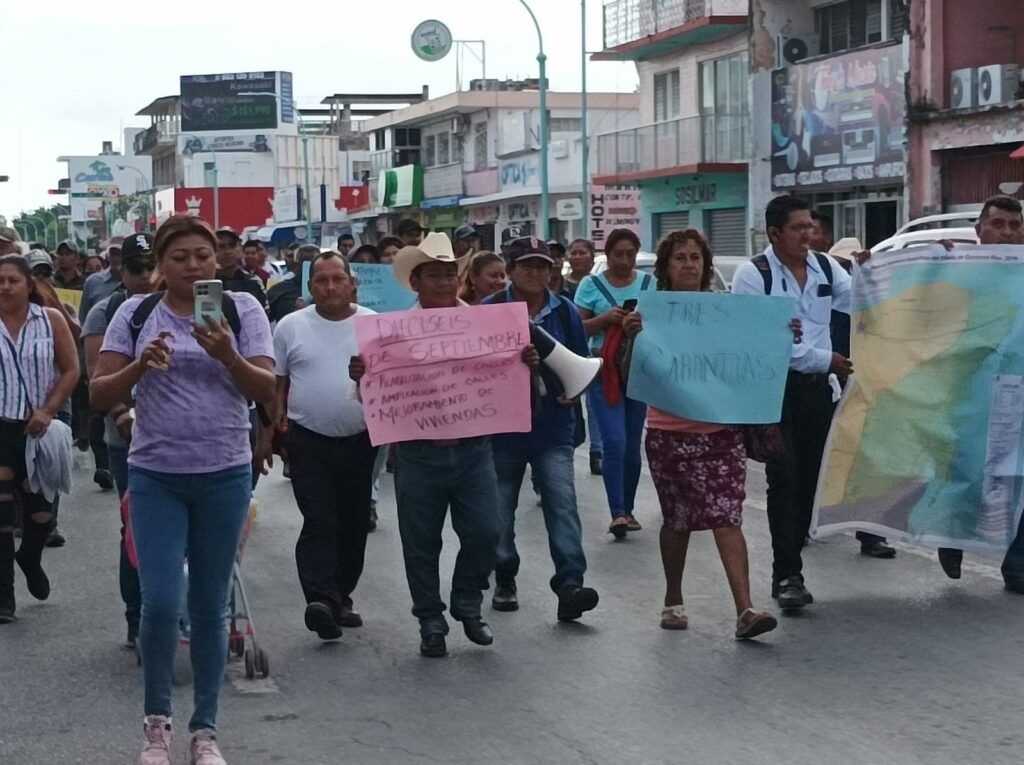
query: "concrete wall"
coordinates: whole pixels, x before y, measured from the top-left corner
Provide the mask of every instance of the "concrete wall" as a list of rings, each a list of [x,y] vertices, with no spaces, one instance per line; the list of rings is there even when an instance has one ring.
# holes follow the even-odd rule
[[[666,56],[651,60],[636,62],[639,77],[640,107],[640,124],[654,123],[654,78],[658,74],[676,69],[680,70],[680,118],[700,115],[700,70],[699,66],[701,62],[725,57],[744,51],[748,46],[748,35],[746,31],[732,35],[720,41],[687,49],[673,56]]]

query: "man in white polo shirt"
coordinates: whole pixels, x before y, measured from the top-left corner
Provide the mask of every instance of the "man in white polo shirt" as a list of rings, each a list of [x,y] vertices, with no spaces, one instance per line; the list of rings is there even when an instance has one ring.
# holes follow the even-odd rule
[[[304,521],[296,547],[298,574],[307,604],[305,612],[305,626],[326,641],[340,637],[343,629],[362,626],[361,616],[352,609],[352,595],[362,572],[370,515],[372,472],[377,450],[370,442],[361,405],[348,374],[349,358],[358,354],[352,317],[376,313],[353,302],[356,284],[343,257],[330,251],[314,258],[308,285],[315,304],[285,316],[278,324],[274,336],[277,383],[277,411],[271,414],[275,420],[287,405],[289,461],[293,491]],[[271,461],[270,433],[262,437],[257,456],[260,464]]]

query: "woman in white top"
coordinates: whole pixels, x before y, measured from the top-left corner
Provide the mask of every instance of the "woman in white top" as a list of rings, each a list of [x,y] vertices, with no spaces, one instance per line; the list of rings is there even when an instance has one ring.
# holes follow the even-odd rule
[[[27,473],[25,457],[26,438],[44,435],[62,403],[68,399],[79,377],[77,350],[68,325],[58,308],[44,308],[28,263],[19,255],[0,256],[0,625],[15,620],[14,573],[15,560],[25,574],[28,590],[37,600],[47,600],[51,585],[41,565],[41,556],[53,516],[53,504],[42,495],[30,492],[25,483]],[[16,496],[21,500],[23,533],[20,549],[15,554],[13,533],[16,525]]]

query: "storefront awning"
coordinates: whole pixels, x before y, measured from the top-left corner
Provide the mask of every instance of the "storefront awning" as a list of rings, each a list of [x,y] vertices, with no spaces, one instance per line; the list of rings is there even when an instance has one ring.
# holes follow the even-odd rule
[[[474,197],[464,197],[459,202],[459,206],[488,205],[517,198],[538,197],[542,194],[539,187],[521,189],[511,189],[487,195]],[[549,188],[549,195],[580,194],[581,188],[577,184]]]

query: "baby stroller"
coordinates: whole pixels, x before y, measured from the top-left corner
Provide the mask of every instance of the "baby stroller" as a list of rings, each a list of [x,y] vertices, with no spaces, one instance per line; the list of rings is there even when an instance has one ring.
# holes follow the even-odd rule
[[[243,658],[246,678],[251,679],[258,677],[267,678],[270,673],[269,659],[266,653],[258,644],[251,610],[240,571],[240,565],[247,541],[258,512],[258,505],[254,500],[250,505],[233,565],[228,603],[228,655]],[[126,493],[120,507],[122,521],[125,527],[125,540],[128,559],[133,568],[137,568],[137,553],[132,532],[130,508],[130,494]],[[181,634],[180,641],[181,645],[189,645],[190,635],[186,602],[182,604],[180,626]],[[142,659],[140,648],[137,643],[135,650],[137,664],[141,667]],[[187,583],[188,565],[187,559],[183,562],[184,574]]]

